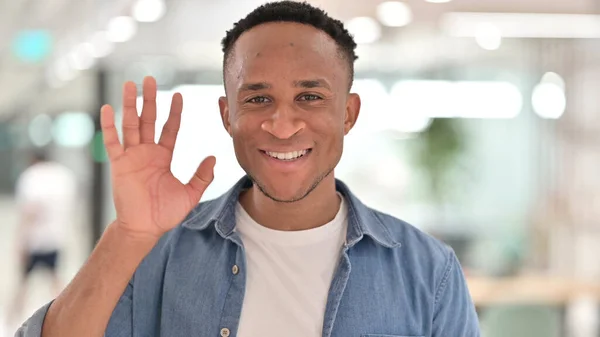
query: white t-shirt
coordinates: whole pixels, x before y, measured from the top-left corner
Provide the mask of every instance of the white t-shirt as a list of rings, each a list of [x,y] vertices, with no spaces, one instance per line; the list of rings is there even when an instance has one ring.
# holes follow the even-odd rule
[[[73,219],[73,206],[76,195],[76,179],[73,172],[58,163],[48,162],[33,164],[22,173],[17,182],[16,189],[16,197],[19,207],[34,207],[37,213],[34,222],[26,230],[24,234],[25,245],[30,252],[44,253],[60,249],[64,240],[65,228]]]
[[[332,221],[322,226],[312,229],[300,231],[278,231],[262,226],[254,221],[238,202],[236,211],[237,223],[236,230],[240,235],[245,248],[247,267],[246,288],[237,337],[261,336],[266,337],[286,336],[291,337],[321,337],[327,298],[331,282],[339,261],[341,250],[345,241],[347,228],[347,207],[342,196],[340,209]]]

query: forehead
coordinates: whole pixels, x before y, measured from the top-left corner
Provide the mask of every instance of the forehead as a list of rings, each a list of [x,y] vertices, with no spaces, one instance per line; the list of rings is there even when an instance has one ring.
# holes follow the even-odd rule
[[[347,68],[336,43],[329,35],[311,26],[297,23],[270,23],[257,26],[242,34],[236,42],[226,70],[226,79],[229,84],[239,87],[244,83],[256,81],[262,82],[295,81],[310,78],[324,78],[334,85],[338,84],[342,85],[347,75]]]

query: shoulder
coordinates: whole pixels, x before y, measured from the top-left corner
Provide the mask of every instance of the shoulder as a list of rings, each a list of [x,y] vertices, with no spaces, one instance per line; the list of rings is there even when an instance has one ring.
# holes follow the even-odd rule
[[[446,261],[451,250],[449,246],[438,239],[424,232],[405,221],[388,214],[372,209],[370,209],[374,217],[378,219],[389,234],[393,241],[400,243],[402,250],[411,252],[415,251],[422,254],[424,253],[432,259],[436,260]]]
[[[443,279],[445,274],[452,268],[455,258],[452,248],[438,239],[424,232],[412,225],[402,220],[388,214],[372,209],[370,209],[374,218],[378,220],[393,241],[399,243],[393,251],[397,256],[408,272],[416,274],[420,277],[424,277],[428,279],[435,278],[437,285]]]

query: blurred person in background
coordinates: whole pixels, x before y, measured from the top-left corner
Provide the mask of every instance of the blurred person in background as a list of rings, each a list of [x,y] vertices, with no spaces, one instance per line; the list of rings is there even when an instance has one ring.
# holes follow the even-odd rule
[[[47,155],[44,151],[37,151],[32,155],[30,165],[19,177],[17,181],[15,195],[19,214],[18,235],[16,244],[20,261],[21,276],[9,315],[8,323],[13,324],[15,319],[20,319],[26,299],[29,277],[34,270],[44,269],[49,273],[51,284],[52,296],[58,295],[63,288],[57,270],[58,261],[61,253],[66,232],[65,228],[72,218],[73,205],[76,191],[76,179],[74,173],[69,169],[61,164],[48,160]]]
[[[332,174],[342,155],[343,139],[357,121],[361,103],[358,95],[348,92],[352,85],[356,43],[340,21],[305,3],[285,1],[263,5],[238,22],[223,38],[225,94],[219,101],[223,126],[233,140],[236,157],[247,174],[221,198],[197,204],[214,176],[215,157],[205,159],[187,184],[180,183],[170,169],[183,106],[181,94],[174,94],[170,113],[158,142],[154,143],[156,115],[156,80],[147,77],[143,84],[144,103],[140,118],[136,110],[137,87],[130,81],[123,88],[123,140],[119,141],[112,106],[102,107],[101,122],[111,170],[117,219],[109,225],[84,267],[56,300],[40,309],[19,329],[16,336],[108,336],[257,336],[348,337],[368,335],[479,337],[477,318],[458,259],[449,247],[402,221],[366,207]]]

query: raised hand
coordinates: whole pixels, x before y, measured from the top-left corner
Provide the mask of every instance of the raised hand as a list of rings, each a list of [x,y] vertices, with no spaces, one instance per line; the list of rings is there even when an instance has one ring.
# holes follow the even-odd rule
[[[134,83],[126,82],[123,89],[123,145],[119,140],[114,121],[114,111],[110,105],[103,106],[101,112],[101,123],[106,150],[110,161],[114,202],[117,214],[116,225],[132,235],[159,237],[182,221],[195,205],[196,206],[205,190],[215,177],[213,172],[216,159],[212,156],[204,159],[189,182],[184,184],[174,177],[170,169],[175,144],[180,125],[183,102],[181,94],[177,93],[173,95],[169,117],[163,128],[159,142],[155,144],[156,98],[157,86],[153,77],[145,77],[143,85],[143,93],[144,101],[141,117],[138,117],[136,106],[137,89]]]

